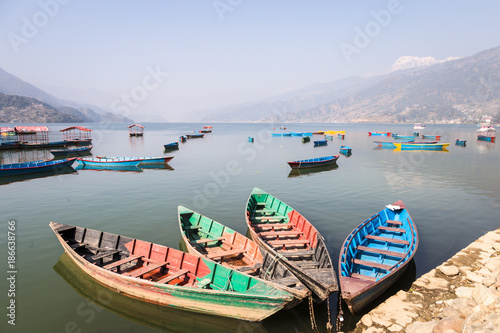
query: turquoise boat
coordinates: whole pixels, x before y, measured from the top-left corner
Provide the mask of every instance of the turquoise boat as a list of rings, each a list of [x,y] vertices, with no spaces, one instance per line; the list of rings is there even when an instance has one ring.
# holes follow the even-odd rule
[[[0,176],[9,176],[31,174],[35,173],[52,172],[57,173],[65,169],[71,168],[71,166],[74,162],[76,158],[68,158],[70,159],[52,160],[43,160],[27,162],[20,163],[6,164],[0,165]]]
[[[77,161],[79,165],[86,166],[106,166],[111,167],[132,166],[136,166],[152,164],[164,164],[169,162],[174,156],[154,157],[99,157],[99,156],[95,158],[78,158]]]
[[[404,273],[417,250],[419,241],[417,229],[403,202],[397,201],[366,220],[354,229],[346,238],[340,250],[339,263],[339,280],[342,298],[346,303],[351,313],[355,314],[360,312],[369,304],[376,299],[395,282]]]
[[[313,141],[314,145],[314,147],[321,146],[326,146],[327,144],[327,140],[316,140],[318,141]]]
[[[450,145],[450,143],[415,143],[410,142],[406,143],[402,142],[401,143],[397,142],[393,142],[397,149],[404,150],[430,150],[439,151],[446,150],[446,147]]]
[[[393,134],[392,137],[394,137],[396,139],[403,139],[407,140],[411,139],[415,139],[415,136],[413,135],[403,135]]]
[[[176,249],[133,238],[86,228],[51,222],[50,226],[65,251],[71,259],[82,271],[102,285],[125,296],[157,305],[194,312],[258,322],[285,308],[295,298],[290,293],[277,288],[263,280],[237,271],[209,260],[180,251]]]

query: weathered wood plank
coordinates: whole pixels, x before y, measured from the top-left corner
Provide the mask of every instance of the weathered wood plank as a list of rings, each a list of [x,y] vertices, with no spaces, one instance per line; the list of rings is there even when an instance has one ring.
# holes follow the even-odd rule
[[[362,251],[363,251],[380,254],[388,255],[393,257],[404,258],[406,255],[406,253],[391,251],[374,248],[370,247],[362,246],[357,246],[356,249]]]
[[[275,240],[273,241],[269,241],[268,244],[273,246],[282,245],[292,245],[303,244],[307,244],[311,242],[308,240]]]
[[[210,259],[224,257],[236,255],[238,255],[246,252],[246,250],[236,249],[238,250],[232,250],[219,252],[213,253],[208,254],[207,257]]]
[[[375,282],[376,280],[376,278],[374,277],[363,275],[355,273],[352,273],[351,276],[353,278],[361,279],[364,280],[371,281]]]
[[[405,240],[397,239],[396,239],[385,237],[370,235],[366,235],[365,238],[377,240],[386,242],[398,244],[409,245],[409,242]]]
[[[288,257],[299,256],[311,256],[315,254],[315,250],[301,250],[295,251],[291,250],[289,251],[278,251],[280,254],[288,258]]]
[[[378,268],[386,270],[390,270],[393,266],[379,263],[369,261],[358,259],[353,259],[353,262],[356,264],[371,267]]]
[[[390,220],[386,220],[385,223],[390,224],[396,225],[400,225],[400,227],[403,223],[400,221]]]
[[[387,231],[395,232],[406,233],[406,230],[401,228],[396,228],[390,227],[381,226],[377,227],[377,229]]]
[[[164,284],[169,282],[189,272],[189,271],[185,269],[181,269],[180,271],[174,272],[166,277],[155,282],[159,283],[163,283]]]
[[[102,267],[105,269],[107,269],[109,270],[116,267],[129,262],[139,259],[143,257],[143,255],[132,255],[128,257],[115,262],[111,263]]]
[[[96,255],[91,257],[90,259],[93,260],[98,260],[104,258],[108,256],[113,255],[120,252],[120,250],[110,250],[112,251],[107,251],[103,253],[100,253]]]
[[[223,237],[216,237],[218,238],[210,239],[208,238],[196,240],[196,244],[201,244],[211,242],[213,242],[222,241],[226,239]]]
[[[258,228],[267,227],[274,227],[272,228],[280,227],[284,227],[288,228],[293,227],[293,225],[286,223],[259,223],[255,224],[251,224],[252,227],[260,227]]]
[[[296,236],[301,235],[304,233],[300,231],[290,230],[292,231],[270,231],[260,232],[259,235],[262,236]]]
[[[167,263],[165,261],[164,263],[152,264],[146,265],[148,266],[143,266],[143,267],[131,272],[125,273],[124,275],[132,277],[139,277],[147,273],[162,267],[163,265],[164,267]]]

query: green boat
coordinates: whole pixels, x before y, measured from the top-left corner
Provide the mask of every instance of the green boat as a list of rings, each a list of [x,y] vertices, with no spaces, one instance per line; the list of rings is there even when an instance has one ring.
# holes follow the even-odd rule
[[[307,288],[312,291],[314,300],[319,303],[327,299],[330,294],[339,290],[336,275],[324,239],[317,229],[304,217],[294,209],[273,196],[258,188],[254,188],[247,202],[245,217],[252,239],[276,257],[280,257],[287,268],[304,283]]]
[[[282,263],[282,259],[273,255],[245,236],[218,222],[182,206],[178,206],[178,217],[180,230],[187,249],[188,253],[216,261],[218,263],[244,273],[266,280],[277,288],[282,289],[294,295],[295,301],[289,304],[287,308],[293,307],[312,294],[291,271]]]
[[[107,288],[117,291],[126,296],[159,305],[194,312],[258,322],[286,307],[295,298],[291,294],[272,285],[261,279],[247,275],[211,261],[175,249],[128,237],[86,228],[51,222],[49,225],[72,261],[85,273]]]

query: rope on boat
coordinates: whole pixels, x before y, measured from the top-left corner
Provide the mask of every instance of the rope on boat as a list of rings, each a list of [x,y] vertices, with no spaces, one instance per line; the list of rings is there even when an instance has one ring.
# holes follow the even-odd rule
[[[338,299],[338,313],[336,321],[336,330],[337,332],[340,331],[344,320],[342,306],[342,297],[341,292],[339,292]]]
[[[309,295],[309,311],[311,323],[311,327],[312,329],[315,333],[319,333],[319,330],[318,330],[315,318],[313,304],[313,299],[311,295]]]
[[[328,321],[326,325],[327,331],[328,332],[332,332],[333,330],[333,326],[331,322],[331,317],[330,306],[329,297],[327,297],[327,303]],[[338,328],[337,331],[339,331]]]
[[[233,274],[234,270],[231,270],[228,276],[228,279],[225,286],[223,290],[229,290],[229,287],[231,287],[231,291],[233,291],[234,290],[232,286],[231,279],[231,278]]]

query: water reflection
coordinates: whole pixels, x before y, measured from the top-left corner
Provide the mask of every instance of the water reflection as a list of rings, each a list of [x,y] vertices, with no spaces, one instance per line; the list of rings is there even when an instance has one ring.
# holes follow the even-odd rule
[[[36,173],[23,175],[12,175],[5,177],[0,177],[0,185],[8,184],[10,183],[30,180],[40,178],[44,178],[58,175],[74,173],[76,172],[75,169],[69,166],[58,166],[50,170],[44,171]]]
[[[292,169],[287,177],[294,178],[292,177],[310,176],[315,174],[324,172],[337,169],[339,165],[336,164],[332,165],[321,167],[302,169]]]
[[[259,323],[255,323],[189,312],[140,301],[123,295],[105,287],[80,270],[78,266],[64,253],[53,267],[54,271],[60,276],[81,296],[88,300],[121,317],[139,324],[145,326],[165,332],[242,332],[265,333],[268,331]]]

